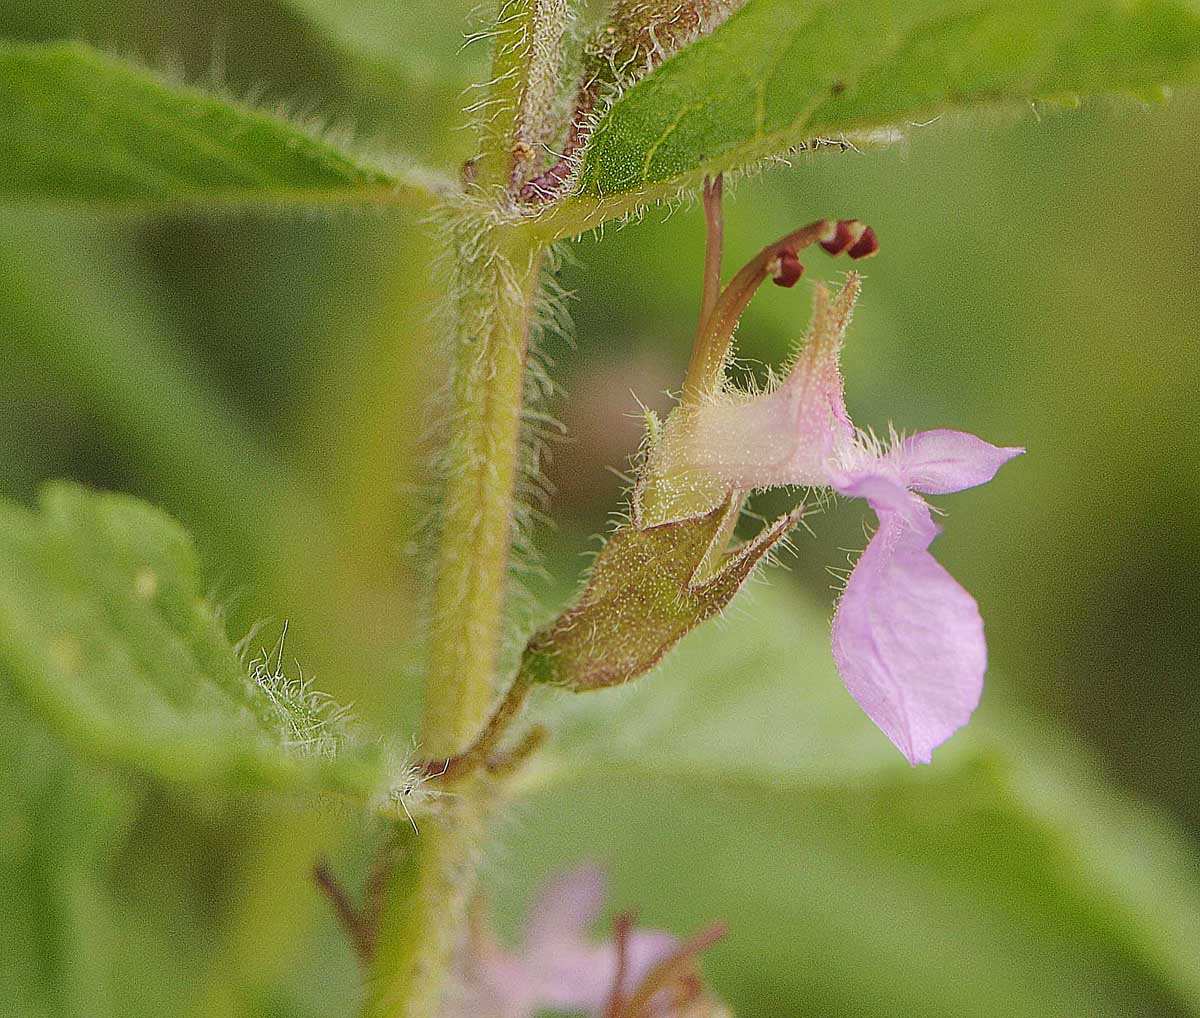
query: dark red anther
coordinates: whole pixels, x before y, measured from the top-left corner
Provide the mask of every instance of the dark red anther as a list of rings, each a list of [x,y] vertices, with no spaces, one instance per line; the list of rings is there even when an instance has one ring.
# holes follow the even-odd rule
[[[853,244],[858,238],[854,233],[853,228],[858,222],[851,220],[843,220],[832,225],[832,233],[828,238],[820,241],[820,246],[829,254],[835,256],[840,254]]]
[[[860,259],[874,255],[879,250],[879,244],[874,230],[870,227],[866,227],[857,241],[846,252],[851,259]]]
[[[781,252],[769,261],[767,265],[767,270],[775,284],[785,288],[789,288],[795,285],[803,273],[804,268],[795,251],[786,250]]]
[[[820,242],[823,249],[828,253],[835,256],[844,252],[854,259],[870,256],[878,250],[878,241],[873,230],[857,220],[842,220],[831,226],[828,237]]]

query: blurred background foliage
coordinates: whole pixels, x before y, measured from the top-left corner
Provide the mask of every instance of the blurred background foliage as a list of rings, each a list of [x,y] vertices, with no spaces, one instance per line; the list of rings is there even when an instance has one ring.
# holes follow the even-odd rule
[[[814,517],[794,559],[715,627],[690,639],[660,682],[562,708],[570,733],[530,777],[531,796],[501,832],[490,879],[504,928],[517,922],[531,886],[552,869],[586,855],[612,864],[618,904],[680,931],[720,914],[734,929],[710,960],[715,983],[745,1014],[1200,1015],[1200,923],[1194,838],[1200,835],[1198,708],[1200,447],[1196,403],[1200,380],[1200,94],[1180,94],[1164,107],[1097,99],[1074,111],[1033,107],[910,126],[892,147],[807,156],[738,185],[727,205],[727,273],[776,236],[821,215],[869,221],[882,239],[844,355],[850,407],[860,425],[959,428],[1030,451],[989,486],[952,497],[938,556],[981,602],[993,662],[980,718],[921,772],[909,771],[839,689],[826,646],[833,567],[863,545],[861,509],[843,505]],[[447,369],[432,322],[431,245],[410,213],[105,217],[36,208],[0,209],[0,492],[28,502],[47,479],[63,477],[146,496],[192,528],[235,638],[260,619],[290,620],[289,655],[376,731],[408,734],[419,698],[423,525],[429,509],[425,404]],[[354,995],[354,966],[304,875],[320,846],[355,873],[363,832],[347,817],[216,796],[205,802],[67,754],[10,708],[0,744],[8,774],[0,863],[11,941],[0,970],[18,1014],[325,1014]],[[0,37],[82,40],[353,133],[368,150],[413,155],[451,175],[469,152],[461,90],[484,72],[484,45],[462,46],[467,2],[14,2],[0,7]],[[537,537],[545,570],[528,581],[545,614],[566,595],[622,495],[621,471],[639,442],[638,401],[663,409],[685,366],[699,297],[702,222],[687,206],[572,245],[559,278],[574,295],[575,337],[546,341],[563,392],[548,409],[568,427],[544,468],[556,489]],[[738,346],[751,374],[785,358],[807,322],[804,287],[763,293],[743,320]],[[813,255],[809,276],[836,279],[837,267]],[[1064,768],[1083,784],[1048,778]]]

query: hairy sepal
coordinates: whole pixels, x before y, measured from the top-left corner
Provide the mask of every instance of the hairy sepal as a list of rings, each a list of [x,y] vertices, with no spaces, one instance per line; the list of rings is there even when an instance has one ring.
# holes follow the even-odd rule
[[[530,640],[522,659],[521,672],[530,681],[582,692],[622,684],[649,672],[677,642],[703,622],[724,609],[766,555],[800,517],[801,509],[784,516],[749,542],[727,552],[721,548],[742,505],[738,497],[731,495],[709,512],[645,527],[635,520],[617,530],[598,555],[578,601]]]

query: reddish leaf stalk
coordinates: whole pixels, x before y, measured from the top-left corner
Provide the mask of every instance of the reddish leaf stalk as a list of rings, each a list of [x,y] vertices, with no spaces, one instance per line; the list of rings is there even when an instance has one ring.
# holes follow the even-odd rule
[[[544,725],[534,725],[517,744],[510,749],[493,753],[484,764],[486,771],[493,776],[502,777],[511,774],[523,763],[546,743],[551,735],[549,731]]]
[[[451,757],[423,762],[421,769],[425,776],[450,783],[460,780],[488,762],[500,739],[521,710],[532,688],[531,683],[519,673],[506,693],[494,710],[475,741],[463,752]],[[537,745],[527,748],[530,753]]]
[[[314,866],[313,877],[318,887],[329,901],[339,924],[350,941],[361,963],[368,964],[373,956],[375,944],[375,917],[368,915],[366,910],[361,910],[353,904],[345,888],[333,873],[327,860],[321,857]]]

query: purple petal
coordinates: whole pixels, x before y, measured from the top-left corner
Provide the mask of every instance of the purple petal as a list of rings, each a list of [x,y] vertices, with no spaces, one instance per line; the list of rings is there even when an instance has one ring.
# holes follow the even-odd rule
[[[602,867],[588,864],[576,867],[557,876],[543,888],[530,909],[526,925],[525,940],[526,950],[531,954],[559,947],[566,943],[582,943],[587,929],[598,917],[603,907],[606,879]]]
[[[827,461],[840,448],[853,443],[854,429],[846,410],[839,361],[842,342],[859,288],[857,276],[852,276],[842,290],[833,297],[823,285],[816,286],[813,319],[806,342],[785,380],[771,391],[756,396],[728,392],[678,416],[668,427],[658,454],[658,463],[670,473],[688,468],[712,475],[725,485],[745,490],[785,485],[825,486]]]
[[[720,400],[703,405],[694,411],[686,431],[670,438],[669,455],[698,469],[714,475],[726,484],[743,489],[791,485],[822,486],[825,466],[839,440],[849,441],[852,434],[842,422],[837,399],[822,391],[803,374],[797,374],[778,389],[757,397]]]
[[[914,527],[906,514],[877,508],[881,525],[854,568],[834,617],[832,636],[834,656],[846,687],[867,714],[913,764],[930,762],[932,750],[966,722],[979,702],[986,665],[986,650],[982,622],[975,601],[926,550],[937,531],[923,502],[924,524]]]
[[[591,943],[585,939],[586,930],[599,914],[603,904],[605,877],[599,866],[584,865],[558,876],[545,887],[531,908],[522,953],[508,952],[487,935],[470,940],[458,962],[457,985],[442,1012],[442,1018],[477,1018],[480,1014],[501,1018],[531,1018],[542,1010],[582,1011],[598,1015],[610,998],[618,966],[615,942]],[[630,992],[656,964],[673,954],[680,942],[670,934],[652,930],[633,930],[629,935],[627,964],[623,991]]]
[[[540,988],[522,960],[511,956],[498,956],[485,968],[481,968],[478,975],[478,984],[470,987],[461,1012],[463,1018],[470,1018],[481,1013],[489,1013],[506,1018],[532,1018],[541,1006]]]
[[[536,959],[537,964],[530,973],[530,978],[537,985],[536,1001],[540,1008],[568,1011],[574,1010],[599,1011],[610,996],[614,981],[616,965],[616,953],[613,944],[592,946],[578,946],[562,948],[557,952]]]
[[[927,529],[930,542],[937,533],[926,503],[907,489],[897,461],[893,457],[884,456],[861,461],[850,468],[829,468],[827,472],[828,484],[843,497],[864,498],[882,520],[884,513],[891,513],[904,520],[916,531],[923,534]]]
[[[927,494],[945,494],[976,486],[991,480],[1001,466],[1026,450],[1019,447],[996,447],[969,433],[940,429],[918,433],[905,440],[897,451],[900,468],[909,487]]]
[[[595,865],[583,865],[559,875],[543,888],[530,910],[526,928],[521,987],[508,982],[502,991],[509,996],[522,995],[539,1006],[569,1010],[601,1010],[611,993],[617,965],[616,947],[612,940],[593,945],[586,938],[587,929],[599,915],[603,906],[606,881],[603,869]],[[679,942],[671,935],[656,931],[635,930],[630,934],[626,989],[638,983],[655,963],[670,955]],[[512,977],[514,971],[499,965],[493,968],[494,977]]]
[[[652,930],[634,931],[630,939],[628,950],[627,967],[621,992],[627,994],[632,993],[642,982],[654,967],[674,954],[680,946],[680,941],[673,935],[665,932]]]
[[[526,961],[505,951],[490,941],[484,944],[471,944],[459,960],[454,984],[439,1014],[439,1018],[474,1018],[483,1012],[498,1018],[531,1018],[539,1006],[539,989]]]
[[[610,941],[601,945],[559,952],[544,959],[545,965],[535,976],[538,986],[537,1000],[541,1007],[599,1012],[610,998],[616,974],[617,956],[615,944]],[[641,982],[653,967],[671,955],[678,946],[678,940],[668,933],[650,930],[639,930],[632,933],[629,939],[627,964],[621,991],[628,994]]]

